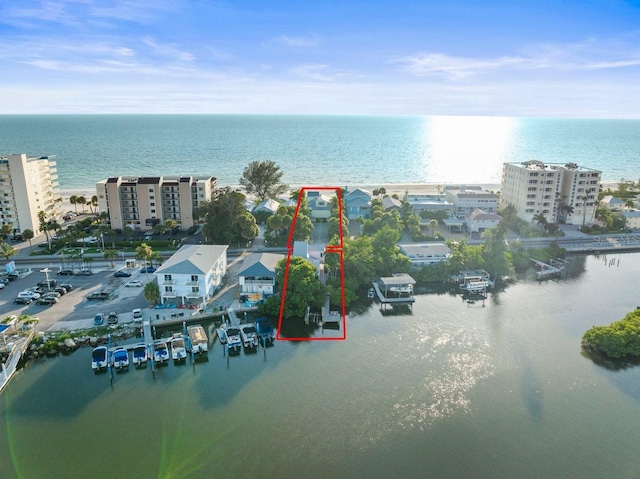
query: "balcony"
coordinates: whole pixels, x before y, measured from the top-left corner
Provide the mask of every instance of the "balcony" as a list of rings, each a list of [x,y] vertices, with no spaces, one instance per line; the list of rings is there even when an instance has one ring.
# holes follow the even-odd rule
[[[163,286],[171,286],[176,284],[177,283],[173,280],[163,280],[162,283]]]

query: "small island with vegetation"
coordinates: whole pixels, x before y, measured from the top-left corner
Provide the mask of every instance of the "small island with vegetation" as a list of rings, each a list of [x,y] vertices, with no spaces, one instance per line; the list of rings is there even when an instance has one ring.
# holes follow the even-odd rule
[[[613,359],[640,357],[640,308],[629,313],[622,319],[607,326],[595,326],[585,332],[582,338],[582,347],[590,351],[601,354]]]

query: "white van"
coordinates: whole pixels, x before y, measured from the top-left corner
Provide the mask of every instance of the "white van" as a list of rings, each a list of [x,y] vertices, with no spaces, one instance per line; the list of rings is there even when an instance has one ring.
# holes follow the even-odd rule
[[[134,321],[135,320],[139,320],[143,318],[142,310],[139,308],[137,308],[132,311]]]

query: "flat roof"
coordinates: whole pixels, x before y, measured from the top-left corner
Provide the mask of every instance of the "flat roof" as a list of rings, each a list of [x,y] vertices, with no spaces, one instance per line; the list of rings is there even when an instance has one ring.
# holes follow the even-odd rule
[[[403,285],[410,284],[415,284],[416,282],[410,275],[406,274],[399,274],[394,276],[388,277],[380,277],[379,282],[385,286]]]

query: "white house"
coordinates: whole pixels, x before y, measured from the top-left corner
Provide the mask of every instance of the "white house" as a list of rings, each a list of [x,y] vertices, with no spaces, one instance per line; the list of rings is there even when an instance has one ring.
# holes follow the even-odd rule
[[[488,213],[478,208],[469,213],[466,219],[466,223],[469,233],[481,233],[488,228],[497,227],[502,219],[502,217],[494,213]]]
[[[437,263],[445,260],[450,257],[451,253],[450,249],[445,243],[439,242],[435,242],[431,243],[407,244],[399,244],[400,251],[404,254],[409,257],[414,266]]]
[[[182,305],[196,305],[201,304],[209,299],[220,285],[226,272],[227,264],[227,245],[184,245],[156,270],[156,280],[159,287],[162,304],[170,303]]]
[[[623,200],[617,197],[611,196],[612,195],[607,195],[601,200],[601,204],[608,206],[612,210],[616,210],[616,211],[625,209],[626,201]]]
[[[626,210],[622,212],[626,219],[626,228],[633,230],[640,230],[640,210]]]
[[[259,293],[263,296],[273,295],[274,291],[277,272],[277,263],[286,257],[282,254],[264,253],[254,253],[245,258],[241,270],[238,272],[239,282],[242,294],[252,294]]]
[[[311,218],[316,221],[321,220],[327,220],[331,215],[331,206],[332,196],[313,191],[307,192],[307,204],[311,211]]]

